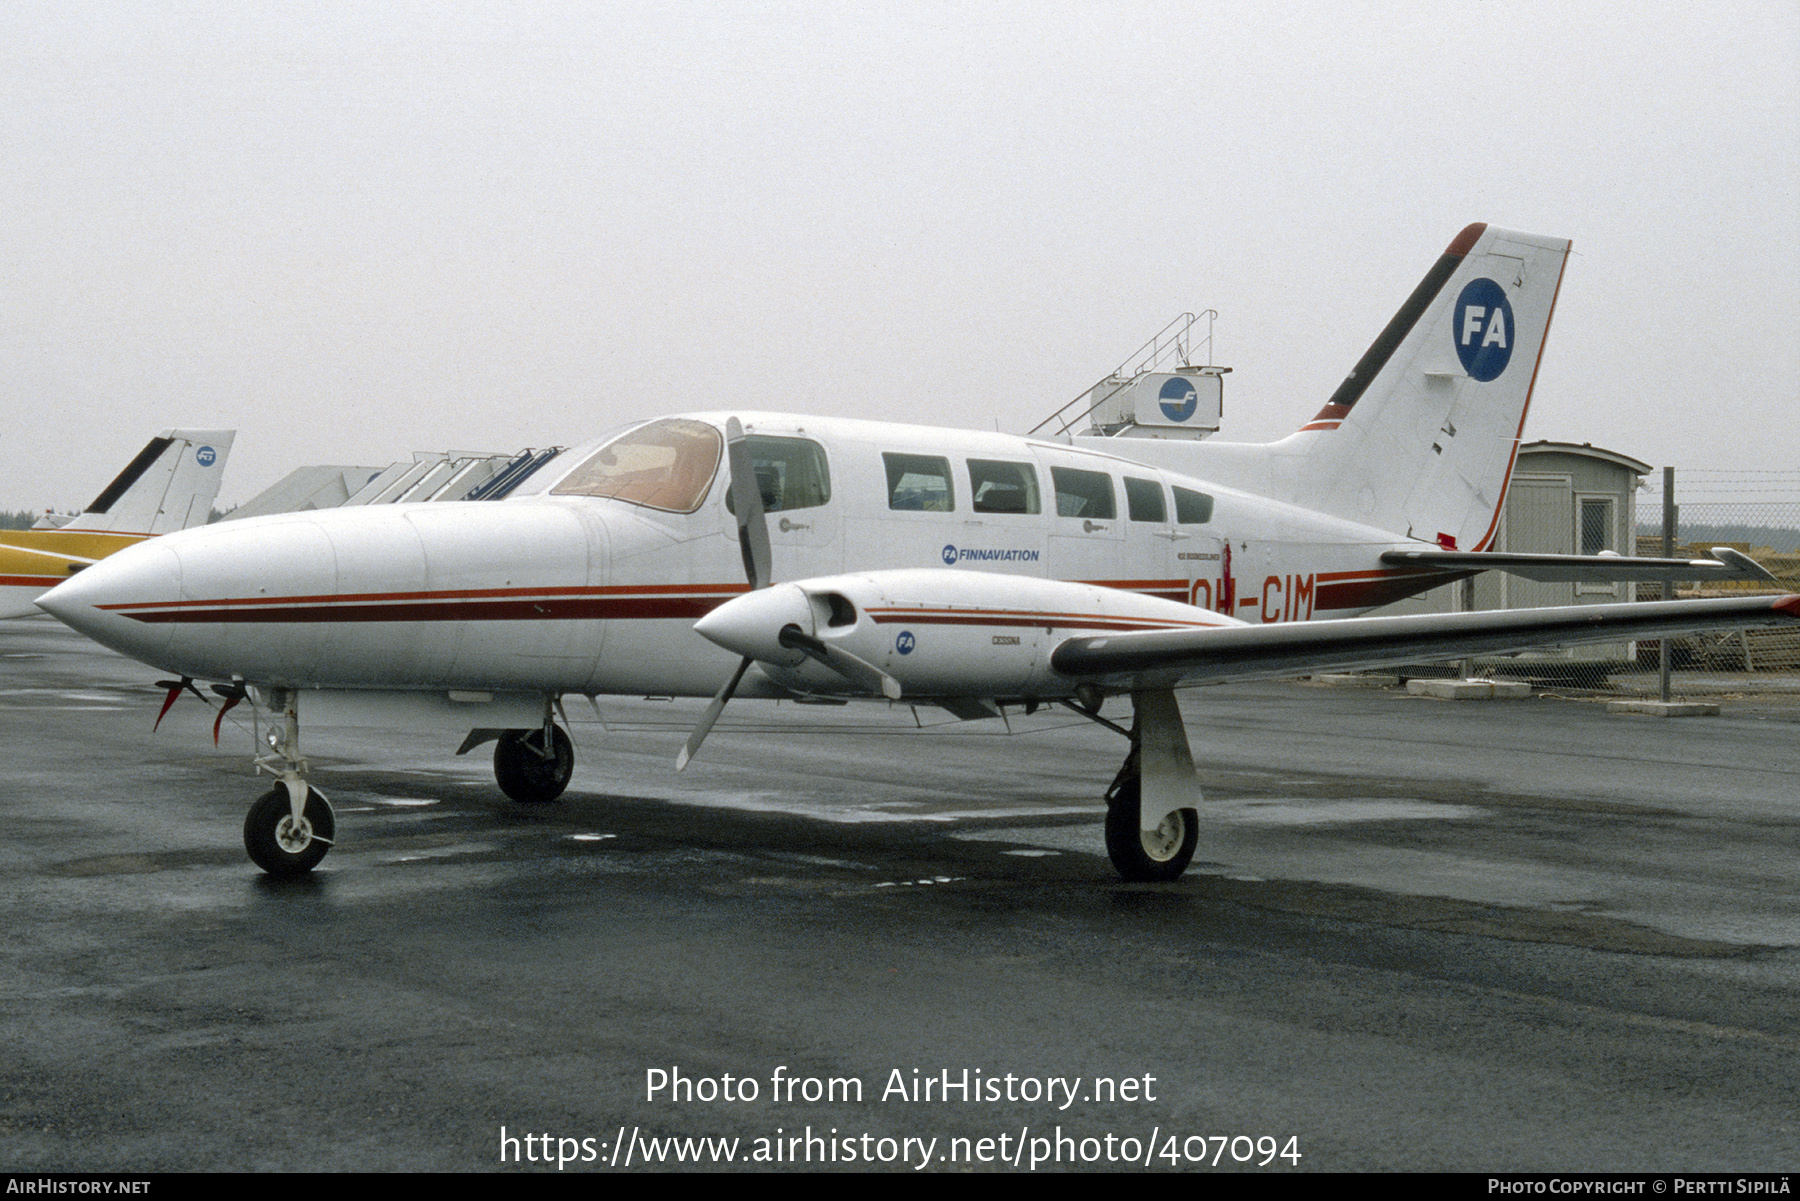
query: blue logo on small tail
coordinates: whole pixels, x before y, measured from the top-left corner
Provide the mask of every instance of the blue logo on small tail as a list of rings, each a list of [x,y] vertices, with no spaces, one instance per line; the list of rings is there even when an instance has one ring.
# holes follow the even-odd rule
[[[1513,312],[1503,289],[1492,279],[1476,278],[1466,285],[1459,296],[1453,311],[1452,334],[1460,361],[1470,377],[1481,382],[1488,382],[1500,376],[1508,367],[1516,333]]]
[[[217,457],[215,449],[210,446],[200,446],[196,452],[197,462],[203,467],[209,467],[213,465]]]

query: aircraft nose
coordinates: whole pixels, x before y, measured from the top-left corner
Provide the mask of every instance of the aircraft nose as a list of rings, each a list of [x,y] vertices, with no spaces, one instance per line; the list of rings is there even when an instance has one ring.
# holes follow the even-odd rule
[[[313,521],[281,515],[179,531],[127,548],[85,569],[40,599],[40,607],[104,645],[164,670],[195,678],[226,679],[251,669],[277,666],[276,657],[307,654],[300,641],[270,639],[268,623],[278,618],[268,602],[275,598],[307,597],[332,592],[337,561],[333,545]]]
[[[129,547],[83,569],[39,598],[37,606],[90,638],[126,655],[162,666],[158,659],[167,648],[172,630],[169,625],[143,622],[120,612],[126,608],[153,607],[178,600],[181,593],[181,568],[178,556],[156,540]]]

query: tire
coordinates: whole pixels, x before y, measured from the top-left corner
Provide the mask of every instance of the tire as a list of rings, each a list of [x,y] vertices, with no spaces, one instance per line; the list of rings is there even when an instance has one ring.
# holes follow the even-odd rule
[[[501,789],[510,799],[523,804],[541,804],[553,801],[563,793],[572,777],[574,758],[572,745],[567,735],[560,727],[552,726],[554,758],[546,759],[540,753],[543,746],[542,729],[505,731],[497,742],[494,759],[496,781]]]
[[[244,822],[244,844],[250,859],[268,875],[278,878],[292,878],[309,872],[325,857],[335,836],[334,815],[328,803],[318,792],[309,789],[299,830],[293,826],[289,793],[285,785],[278,785],[253,802]]]
[[[1105,841],[1109,857],[1122,879],[1128,882],[1165,882],[1179,879],[1189,864],[1197,846],[1198,818],[1196,810],[1188,808],[1171,813],[1156,833],[1140,830],[1140,786],[1136,779],[1121,786],[1109,803],[1105,823]]]

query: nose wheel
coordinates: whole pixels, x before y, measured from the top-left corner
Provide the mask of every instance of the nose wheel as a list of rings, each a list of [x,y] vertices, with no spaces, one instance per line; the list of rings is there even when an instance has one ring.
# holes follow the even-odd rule
[[[316,866],[330,850],[335,833],[334,815],[329,804],[321,794],[309,788],[301,815],[295,819],[289,791],[285,784],[280,784],[256,800],[247,814],[244,825],[244,845],[251,860],[266,873],[277,878],[290,878],[304,874]]]
[[[300,728],[297,691],[285,688],[269,690],[269,709],[281,716],[266,738],[270,753],[256,757],[257,768],[276,777],[281,782],[254,802],[244,822],[244,845],[251,860],[269,876],[290,879],[310,871],[326,856],[335,838],[335,817],[325,797],[306,783],[308,764],[300,752]]]

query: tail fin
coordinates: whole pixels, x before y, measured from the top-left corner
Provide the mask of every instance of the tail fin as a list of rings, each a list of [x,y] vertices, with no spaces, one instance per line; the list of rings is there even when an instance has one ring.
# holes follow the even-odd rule
[[[101,532],[152,536],[207,522],[236,432],[228,430],[165,430],[146,445],[118,477],[78,516],[63,528],[71,532]]]
[[[1290,481],[1295,502],[1451,549],[1481,550],[1492,543],[1570,245],[1569,241],[1506,231],[1475,223],[1456,238],[1319,413],[1281,448],[1304,457],[1305,470]]]

